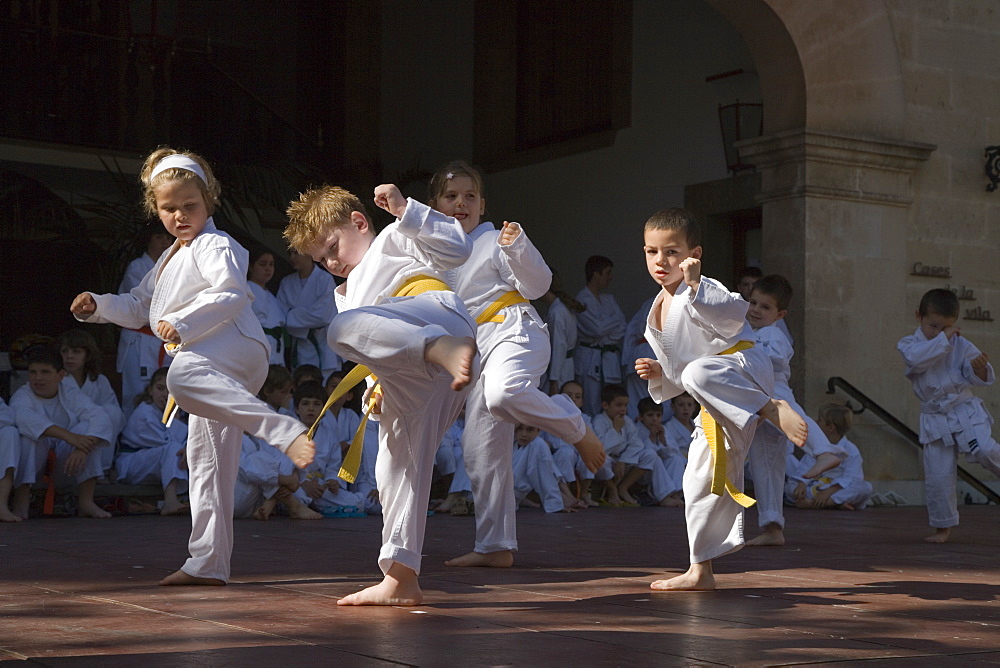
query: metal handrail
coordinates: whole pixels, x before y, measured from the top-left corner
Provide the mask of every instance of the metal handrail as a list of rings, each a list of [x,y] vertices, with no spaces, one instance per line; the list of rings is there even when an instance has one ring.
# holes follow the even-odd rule
[[[857,415],[865,410],[869,410],[876,416],[884,421],[904,438],[919,449],[923,450],[923,445],[920,441],[918,434],[843,378],[839,377],[829,377],[827,384],[827,394],[834,394],[838,387],[852,398],[860,403],[862,409],[854,411]],[[982,494],[991,502],[1000,505],[1000,495],[977,478],[970,472],[959,465],[957,469],[958,477]]]

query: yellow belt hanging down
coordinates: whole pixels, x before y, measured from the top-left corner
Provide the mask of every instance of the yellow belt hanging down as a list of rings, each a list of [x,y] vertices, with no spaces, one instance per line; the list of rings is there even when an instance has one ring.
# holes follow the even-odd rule
[[[702,427],[713,458],[713,471],[711,491],[715,495],[722,496],[724,492],[728,493],[738,504],[745,508],[751,507],[756,501],[739,490],[735,486],[728,478],[724,432],[718,428],[717,422],[702,405],[701,412]],[[753,347],[753,342],[744,340],[739,342],[730,348],[717,354],[724,355],[736,353]]]
[[[365,366],[359,364],[352,369],[334,389],[316,420],[307,433],[309,439],[313,439],[320,421],[332,404],[367,376],[371,376],[376,383],[373,387],[361,422],[350,445],[348,452],[344,458],[338,476],[349,483],[355,482],[360,465],[367,422],[381,392],[375,375]],[[421,275],[408,278],[393,295],[393,297],[415,296],[430,291],[451,291],[450,287],[439,279]],[[490,305],[477,319],[477,325],[487,321],[502,322],[503,316],[498,314],[499,310],[507,306],[528,301],[517,292],[507,292]]]

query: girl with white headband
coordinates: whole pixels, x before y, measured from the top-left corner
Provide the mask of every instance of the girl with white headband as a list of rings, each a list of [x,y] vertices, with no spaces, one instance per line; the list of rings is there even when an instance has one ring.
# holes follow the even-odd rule
[[[234,492],[244,431],[278,446],[298,467],[308,466],[314,455],[314,445],[297,419],[276,413],[254,396],[265,380],[268,368],[269,345],[251,306],[252,298],[247,284],[248,252],[227,234],[217,229],[211,216],[218,204],[220,185],[206,161],[198,155],[161,146],[147,157],[140,178],[145,187],[145,210],[158,216],[175,240],[137,287],[124,295],[81,293],[70,307],[77,320],[96,323],[111,322],[132,329],[147,325],[164,343],[173,360],[167,376],[167,388],[179,407],[191,414],[187,448],[192,529],[188,547],[191,556],[181,569],[161,580],[160,585],[220,585],[228,582],[233,541]]]

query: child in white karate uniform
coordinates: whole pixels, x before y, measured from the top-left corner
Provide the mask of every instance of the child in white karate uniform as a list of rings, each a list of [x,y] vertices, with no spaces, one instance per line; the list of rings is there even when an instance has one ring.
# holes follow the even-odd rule
[[[364,504],[361,496],[348,490],[345,483],[338,479],[345,450],[360,425],[360,417],[343,404],[351,398],[348,392],[331,405],[318,426],[313,439],[316,444],[316,457],[306,470],[301,486],[313,508],[327,516],[340,516],[359,513]],[[295,389],[294,405],[298,418],[307,426],[311,426],[321,414],[328,395],[323,387],[314,383],[302,383]]]
[[[383,544],[378,561],[384,576],[383,582],[337,601],[341,605],[419,605],[423,596],[418,580],[435,450],[449,425],[456,419],[479,369],[475,343],[475,326],[462,300],[440,280],[444,272],[465,262],[472,249],[471,241],[455,221],[418,202],[404,199],[396,186],[382,185],[375,189],[375,203],[398,218],[376,237],[363,206],[357,198],[341,188],[325,186],[306,192],[290,205],[285,236],[290,245],[323,265],[330,273],[348,279],[335,289],[339,312],[328,331],[330,345],[340,356],[366,366],[378,379],[379,389],[368,390],[380,414],[380,442],[376,467],[377,489],[383,509]]]
[[[541,501],[541,507],[546,513],[567,512],[576,512],[587,507],[585,503],[575,498],[556,468],[548,444],[539,437],[539,428],[518,423],[515,428],[514,451],[512,461],[514,476],[515,496],[519,506],[536,507],[539,506],[525,497],[534,491]]]
[[[945,289],[933,289],[923,295],[916,313],[918,328],[914,333],[901,339],[897,345],[906,365],[905,372],[921,405],[920,424],[920,439],[923,449],[926,501],[930,524],[936,531],[926,538],[926,542],[943,543],[949,539],[951,528],[959,524],[956,490],[957,455],[961,452],[968,461],[978,463],[1000,477],[1000,446],[991,434],[992,417],[986,410],[981,399],[972,394],[972,387],[991,385],[995,380],[995,372],[987,356],[962,335],[956,324],[959,314],[959,303],[954,293]]]
[[[597,479],[607,480],[608,501],[613,505],[637,506],[637,502],[630,492],[631,487],[648,475],[650,479],[649,493],[660,506],[674,506],[681,505],[675,495],[681,488],[674,485],[654,448],[642,440],[635,422],[627,416],[628,392],[622,385],[608,384],[602,391],[602,412],[593,418],[593,428],[606,448],[608,459],[601,471],[596,474]]]
[[[291,339],[291,348],[289,352],[289,366],[293,369],[305,364],[312,364],[321,369],[320,383],[330,372],[341,369],[342,361],[327,344],[327,333],[329,325],[338,312],[333,294],[335,283],[330,273],[318,271],[311,259],[291,249],[289,259],[295,272],[286,276],[281,280],[277,294],[277,299],[285,310],[286,329]]]
[[[9,504],[20,457],[20,436],[17,429],[14,411],[0,397],[0,521],[7,522],[20,522],[23,518],[13,513]]]
[[[117,481],[128,484],[139,484],[155,481],[163,486],[164,501],[160,514],[166,516],[187,513],[191,508],[179,500],[178,494],[186,491],[188,478],[186,457],[187,425],[180,420],[174,419],[168,427],[161,419],[168,401],[168,392],[166,383],[168,368],[163,367],[154,372],[146,391],[139,398],[139,404],[130,416],[121,437],[122,442],[121,451],[116,460]]]
[[[125,416],[121,405],[107,377],[100,373],[101,354],[96,341],[90,333],[79,329],[65,331],[58,339],[58,346],[67,375],[63,380],[64,383],[73,384],[89,398],[104,410],[112,427],[112,435],[109,448],[103,448],[98,451],[101,459],[102,470],[106,472],[110,469],[115,455],[118,438],[125,425]]]
[[[258,317],[271,349],[269,364],[285,365],[285,325],[286,315],[285,308],[266,285],[273,278],[275,269],[275,258],[273,253],[260,247],[255,247],[250,250],[248,276],[248,285],[254,298],[252,306],[254,314]]]
[[[803,448],[814,463],[803,475],[811,479],[840,464],[847,454],[829,441],[825,434],[797,402],[789,385],[790,371],[790,360],[794,353],[790,340],[776,325],[783,320],[790,305],[793,291],[788,280],[779,275],[767,275],[756,280],[751,291],[747,320],[754,331],[756,346],[765,352],[771,361],[774,378],[774,396],[787,402],[808,425],[808,436]],[[783,507],[784,488],[786,473],[786,437],[772,425],[763,425],[755,434],[748,456],[750,473],[753,479],[757,501],[758,523],[763,533],[746,543],[751,546],[782,546],[785,542],[783,531],[784,522]]]
[[[50,451],[54,453],[51,485],[58,487],[61,479],[69,478],[76,482],[79,494],[78,513],[81,517],[108,518],[110,514],[95,504],[94,495],[97,480],[102,473],[99,449],[108,447],[113,430],[104,411],[73,385],[62,384],[66,374],[63,368],[61,355],[51,349],[38,347],[28,353],[28,383],[17,390],[10,401],[21,438],[20,454],[14,480],[16,487],[12,513],[27,520],[30,503],[30,487],[46,467]]]
[[[145,390],[153,373],[159,368],[169,364],[172,359],[167,355],[159,338],[146,325],[138,329],[121,329],[117,358],[117,371],[122,375],[122,408],[126,420],[135,407],[137,399]],[[161,254],[170,247],[174,239],[161,225],[151,222],[144,231],[146,250],[142,255],[129,263],[118,289],[118,294],[126,294],[139,284],[154,266]]]
[[[664,424],[664,435],[667,441],[672,447],[676,447],[684,458],[687,459],[690,446],[696,427],[693,420],[699,409],[697,402],[685,391],[671,399],[672,418]]]
[[[862,457],[857,447],[845,437],[852,425],[853,415],[850,408],[842,404],[825,404],[820,407],[816,423],[831,443],[835,443],[845,457],[839,465],[824,472],[817,478],[807,478],[803,476],[815,462],[815,458],[806,453],[799,461],[791,454],[786,455],[787,473],[785,488],[785,498],[801,508],[859,510],[865,507],[872,495],[872,486],[864,478]]]
[[[578,335],[577,314],[583,311],[585,307],[563,290],[557,274],[553,271],[550,289],[540,298],[547,306],[545,320],[551,343],[551,356],[543,387],[549,395],[559,394],[561,386],[575,379],[575,369],[573,357]]]
[[[599,505],[591,496],[591,488],[592,482],[595,478],[595,473],[586,466],[578,450],[570,444],[558,437],[547,432],[542,432],[542,436],[548,443],[552,451],[553,460],[561,478],[567,482],[576,480],[576,495],[587,507],[595,507]],[[583,386],[573,380],[565,382],[560,389],[560,394],[552,396],[553,401],[562,402],[569,402],[581,410],[583,405]],[[592,430],[592,418],[585,413],[581,413],[585,422]]]
[[[670,485],[675,491],[669,494],[670,501],[660,504],[666,506],[679,506],[683,504],[681,491],[682,487],[683,475],[687,460],[676,443],[667,439],[665,426],[662,421],[663,412],[661,406],[649,397],[645,397],[639,401],[638,417],[636,424],[637,431],[645,446],[655,452],[659,456],[665,471],[670,481]],[[689,433],[686,445],[689,445],[690,437]]]
[[[517,549],[512,450],[514,424],[525,423],[553,433],[578,448],[586,464],[596,470],[604,461],[603,449],[576,407],[554,402],[537,386],[549,363],[550,344],[545,325],[528,300],[542,296],[551,286],[551,272],[518,223],[505,222],[498,232],[490,222],[480,222],[485,210],[484,187],[480,173],[463,161],[455,161],[437,170],[429,185],[429,204],[445,215],[456,218],[474,246],[468,260],[459,268],[445,276],[478,323],[477,342],[482,361],[482,373],[471,391],[467,405],[463,447],[466,470],[471,481],[476,513],[476,536],[473,551],[445,563],[450,566],[480,566],[507,567],[513,564],[513,551]]]
[[[199,156],[162,147],[149,154],[142,171],[146,210],[157,215],[176,240],[137,287],[126,295],[81,293],[70,307],[77,319],[87,322],[111,322],[135,329],[147,323],[165,343],[174,359],[167,374],[167,386],[178,406],[189,413],[188,457],[192,531],[188,546],[191,556],[180,570],[162,580],[160,584],[225,584],[230,575],[234,493],[244,430],[280,448],[300,467],[312,461],[314,448],[297,419],[276,414],[254,395],[266,378],[269,349],[260,324],[252,312],[249,288],[246,284],[248,253],[230,237],[217,229],[210,216],[218,202],[220,187],[207,163]]]
[[[650,358],[655,354],[644,336],[647,317],[655,295],[645,301],[627,322],[623,343],[622,358],[622,365],[623,383],[629,394],[629,416],[634,419],[639,415],[639,402],[649,398],[647,383],[638,376],[634,367],[634,360],[640,358]],[[664,412],[664,421],[670,421],[669,404]]]
[[[747,303],[716,280],[701,277],[700,231],[693,215],[683,209],[665,209],[653,215],[644,226],[644,249],[648,272],[662,289],[654,302],[647,322],[646,337],[656,353],[656,359],[642,358],[635,361],[638,374],[649,381],[650,396],[659,403],[686,391],[703,406],[684,476],[684,496],[691,565],[686,573],[670,579],[653,581],[653,590],[702,590],[715,588],[711,560],[743,547],[743,503],[750,503],[741,492],[745,455],[761,417],[776,423],[797,446],[804,443],[807,433],[805,422],[783,401],[773,399],[773,370],[765,353],[753,345],[753,333],[745,319]],[[713,482],[714,458],[708,435],[716,439],[718,457],[725,456],[725,479]]]
[[[239,471],[235,487],[234,518],[268,521],[279,504],[285,506],[291,519],[317,520],[322,519],[322,515],[308,507],[310,500],[300,486],[301,472],[285,454],[258,438],[245,433],[242,438]]]
[[[609,258],[597,255],[588,258],[585,265],[586,284],[575,297],[586,308],[577,315],[578,339],[574,352],[574,360],[576,379],[584,388],[585,405],[583,411],[594,417],[601,412],[601,392],[604,385],[610,383],[620,383],[622,379],[622,349],[627,323],[624,315],[613,295],[606,292],[612,280],[613,264]]]

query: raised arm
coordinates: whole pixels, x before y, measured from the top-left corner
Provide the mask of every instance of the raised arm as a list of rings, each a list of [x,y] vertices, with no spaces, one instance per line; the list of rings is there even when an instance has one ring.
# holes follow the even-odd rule
[[[503,279],[514,287],[527,299],[538,299],[548,291],[552,280],[552,274],[540,253],[528,238],[519,223],[505,221],[497,241],[500,251],[494,257],[498,264],[497,269]]]
[[[697,289],[690,289],[685,294],[688,300],[686,306],[690,311],[693,319],[700,327],[714,333],[721,338],[728,339],[740,333],[746,325],[746,314],[749,306],[737,293],[733,293],[716,281],[710,279],[702,278],[698,283]]]
[[[897,345],[897,349],[901,354],[906,365],[906,376],[916,373],[924,373],[933,366],[947,358],[952,348],[952,344],[943,331],[928,340],[915,334],[902,338]]]

